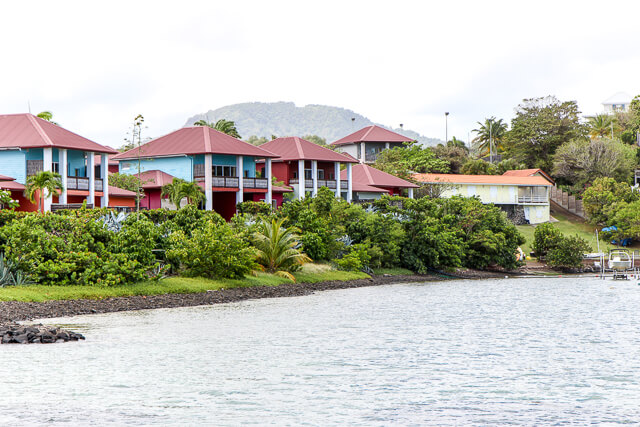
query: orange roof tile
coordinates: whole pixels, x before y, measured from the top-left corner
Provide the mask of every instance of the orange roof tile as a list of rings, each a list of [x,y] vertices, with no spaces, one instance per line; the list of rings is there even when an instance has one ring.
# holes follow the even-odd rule
[[[537,174],[540,174],[547,179],[550,183],[554,184],[555,183],[553,179],[541,169],[525,169],[523,170],[509,170],[503,173],[504,176],[533,176]]]
[[[441,183],[464,184],[491,185],[516,185],[539,186],[551,186],[550,182],[542,176],[516,176],[494,175],[468,175],[446,174],[414,174],[413,177],[416,181],[433,184]]]

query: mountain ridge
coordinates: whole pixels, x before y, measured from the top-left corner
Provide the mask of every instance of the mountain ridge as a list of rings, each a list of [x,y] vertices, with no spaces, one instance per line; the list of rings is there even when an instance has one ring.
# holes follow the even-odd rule
[[[234,121],[237,129],[241,136],[245,139],[253,135],[270,139],[272,135],[281,136],[294,136],[317,135],[326,139],[327,143],[333,142],[366,126],[377,125],[414,139],[426,146],[434,146],[443,141],[435,138],[430,138],[408,129],[395,128],[374,122],[365,117],[351,110],[345,108],[315,104],[309,104],[299,108],[292,102],[279,101],[270,103],[258,102],[237,103],[218,108],[201,114],[197,114],[187,119],[185,126],[190,126],[200,119],[212,122],[222,119]]]

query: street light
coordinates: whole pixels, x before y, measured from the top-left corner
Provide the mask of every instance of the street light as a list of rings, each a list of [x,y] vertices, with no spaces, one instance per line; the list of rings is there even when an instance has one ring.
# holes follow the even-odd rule
[[[445,145],[447,144],[448,140],[448,118],[449,112],[445,112]]]

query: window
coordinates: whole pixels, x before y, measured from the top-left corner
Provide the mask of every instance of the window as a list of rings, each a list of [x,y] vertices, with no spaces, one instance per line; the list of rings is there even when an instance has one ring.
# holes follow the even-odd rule
[[[213,176],[218,177],[235,177],[237,176],[236,172],[237,170],[236,166],[213,165],[212,167],[213,171]]]
[[[249,176],[249,172],[248,170],[244,170],[243,173],[243,177],[248,178]]]
[[[59,173],[59,162],[52,162],[52,171],[55,173]]]
[[[319,170],[318,171],[318,179],[324,180],[325,178],[325,171],[321,169]]]
[[[291,179],[298,179],[297,172],[298,171],[293,171],[293,178]]]
[[[312,169],[305,169],[304,171],[305,175],[305,179],[312,179]]]

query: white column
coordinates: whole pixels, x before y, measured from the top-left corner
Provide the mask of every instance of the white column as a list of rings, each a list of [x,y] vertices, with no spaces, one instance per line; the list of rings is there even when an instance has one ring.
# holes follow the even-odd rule
[[[270,206],[272,206],[272,162],[271,158],[266,158],[265,165],[265,176],[267,180],[267,192],[266,196],[265,201]]]
[[[95,171],[94,152],[86,152],[87,158],[87,173],[89,180],[89,195],[87,199],[87,204],[95,204]]]
[[[301,200],[305,197],[306,182],[304,172],[304,160],[299,160],[298,163],[298,170],[299,186],[299,190],[298,199]]]
[[[361,154],[360,163],[365,163],[365,142],[361,142]]]
[[[313,187],[312,194],[314,198],[317,194],[318,190],[318,175],[317,164],[317,160],[312,160],[312,182]]]
[[[102,181],[103,195],[101,199],[101,207],[109,207],[109,199],[108,176],[108,154],[101,154],[100,178]]]
[[[390,149],[390,144],[389,142],[385,142],[385,148],[386,150]]]
[[[43,171],[47,171],[52,172],[52,165],[53,155],[52,148],[43,148]],[[42,195],[45,196],[43,204],[43,211],[48,213],[51,209],[52,199],[52,194],[47,193]]]
[[[353,191],[352,184],[352,165],[351,163],[347,163],[347,202],[351,203],[352,199],[352,189]]]
[[[67,149],[59,149],[59,172],[61,176],[61,180],[63,189],[60,194],[59,199],[60,204],[67,204],[67,198],[68,176],[68,154]]]
[[[212,188],[212,154],[205,154],[204,158],[205,180],[205,210],[209,211],[213,210],[212,197],[213,193]]]
[[[414,197],[414,190],[413,188],[409,188],[408,191],[408,197],[411,199],[415,198]]]
[[[337,198],[341,198],[341,189],[340,168],[340,162],[334,162],[334,174],[336,182],[336,196]]]
[[[243,156],[237,156],[237,172],[239,181],[238,182],[238,190],[236,200],[236,204],[243,202],[244,197],[243,188],[243,180],[244,176],[243,167]]]

